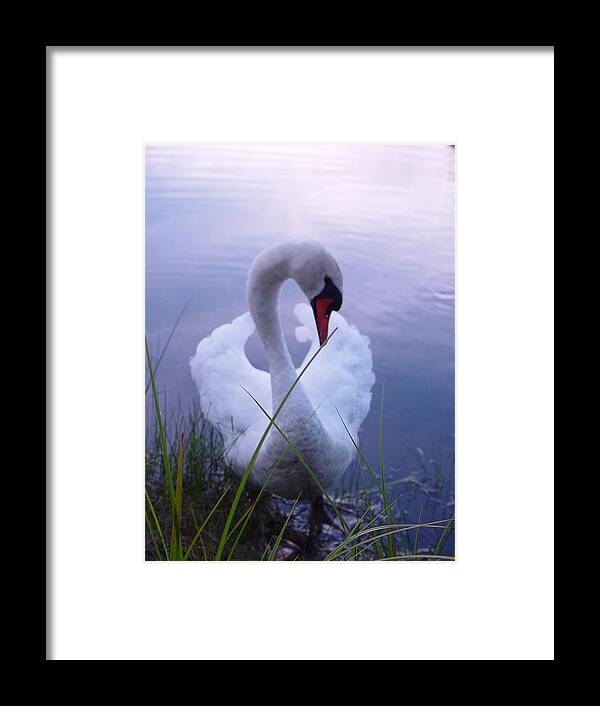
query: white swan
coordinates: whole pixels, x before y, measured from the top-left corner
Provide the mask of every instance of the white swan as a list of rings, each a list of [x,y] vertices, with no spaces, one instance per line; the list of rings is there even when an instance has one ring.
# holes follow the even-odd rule
[[[332,255],[318,241],[289,241],[267,248],[256,257],[248,272],[247,297],[250,311],[219,327],[199,343],[190,363],[192,376],[198,388],[202,412],[221,431],[232,467],[240,474],[244,471],[268,423],[268,419],[243,388],[249,391],[271,415],[276,409],[301,370],[328,335],[328,325],[337,330],[309,367],[285,404],[276,421],[291,440],[324,486],[330,486],[346,469],[355,455],[355,449],[338,415],[337,409],[354,438],[369,409],[374,378],[369,340],[337,313],[342,303],[342,273]],[[277,431],[272,427],[253,468],[252,481],[261,486],[272,468],[278,464],[267,486],[270,491],[287,498],[320,498],[321,494],[305,469]],[[279,313],[279,293],[283,282],[291,277],[296,281],[310,302],[296,305],[295,314],[301,325],[295,329],[298,341],[312,341],[303,364],[296,371],[284,339]],[[248,360],[244,348],[255,327],[266,351],[270,373],[255,368]]]

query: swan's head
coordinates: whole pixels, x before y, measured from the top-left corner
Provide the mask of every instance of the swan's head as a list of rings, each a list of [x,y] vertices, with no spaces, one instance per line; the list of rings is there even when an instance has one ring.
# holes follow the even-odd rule
[[[319,241],[306,241],[297,244],[290,265],[290,274],[300,287],[310,302],[314,313],[320,345],[327,339],[329,319],[332,311],[340,310],[342,303],[343,281],[341,270],[333,257]]]

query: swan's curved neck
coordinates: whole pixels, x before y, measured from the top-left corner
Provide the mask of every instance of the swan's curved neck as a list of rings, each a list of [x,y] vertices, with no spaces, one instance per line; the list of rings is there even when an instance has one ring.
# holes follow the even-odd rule
[[[290,259],[293,253],[293,243],[283,243],[265,251],[255,259],[249,272],[247,286],[247,297],[250,311],[265,349],[270,369],[274,402],[281,399],[296,377],[296,372],[284,338],[279,311],[279,297],[282,283],[290,278]]]

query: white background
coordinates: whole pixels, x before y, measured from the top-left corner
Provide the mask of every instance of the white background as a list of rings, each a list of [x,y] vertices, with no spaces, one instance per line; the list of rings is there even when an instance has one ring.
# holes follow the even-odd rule
[[[51,659],[553,659],[553,51],[89,51],[50,49],[51,202],[50,207],[52,336],[51,341]],[[144,204],[143,143],[159,141],[449,142],[457,144],[457,288],[456,387],[457,559],[456,563],[145,563],[142,479],[144,475]]]

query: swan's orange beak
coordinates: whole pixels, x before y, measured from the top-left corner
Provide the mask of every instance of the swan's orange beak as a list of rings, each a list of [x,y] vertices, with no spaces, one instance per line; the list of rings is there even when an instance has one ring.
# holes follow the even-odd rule
[[[313,305],[313,309],[316,322],[320,346],[327,339],[328,331],[328,324],[334,300],[327,298],[323,298],[319,299],[315,298]]]
[[[342,294],[329,277],[324,277],[325,285],[323,290],[316,296],[311,301],[316,323],[320,345],[322,345],[327,338],[328,332],[329,319],[332,311],[340,309],[342,304]]]

